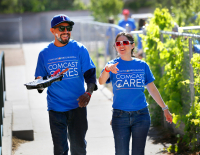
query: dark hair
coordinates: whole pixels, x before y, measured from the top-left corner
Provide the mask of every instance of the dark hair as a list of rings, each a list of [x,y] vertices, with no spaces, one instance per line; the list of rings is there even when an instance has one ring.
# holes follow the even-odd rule
[[[114,24],[114,18],[109,17],[111,18],[108,19],[108,23]]]
[[[141,29],[145,24],[145,19],[139,19],[138,26],[138,30],[142,30]]]
[[[127,37],[128,40],[132,42],[131,44],[135,43],[134,42],[134,39],[132,35],[128,33],[124,32],[120,32],[120,34],[119,32],[115,39],[115,43],[120,36],[124,36]],[[134,47],[131,51],[131,56],[134,57],[135,57],[134,52]]]

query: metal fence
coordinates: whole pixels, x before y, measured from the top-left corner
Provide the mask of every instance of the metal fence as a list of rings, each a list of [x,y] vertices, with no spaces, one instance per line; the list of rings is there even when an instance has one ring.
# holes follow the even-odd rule
[[[185,96],[187,96],[190,95],[190,103],[187,104],[191,107],[194,100],[195,95],[194,84],[194,74],[192,64],[190,63],[194,53],[199,53],[199,51],[195,51],[194,48],[200,38],[200,26],[192,26],[188,27],[181,27],[178,29],[182,32],[176,32],[164,31],[160,31],[160,38],[163,43],[165,42],[163,38],[164,38],[164,35],[168,35],[169,38],[173,39],[172,37],[182,36],[184,40],[188,41],[188,46],[184,46],[184,48],[189,48],[186,50],[190,52],[184,54],[184,59],[186,66],[190,66],[189,67],[185,67],[183,68],[185,73],[186,73],[185,75],[190,81],[189,90],[185,90],[190,92],[189,93],[190,94],[186,95],[187,93],[188,92],[181,92],[183,93],[182,96],[185,93]],[[176,133],[179,133],[184,134],[184,126],[183,122],[178,129],[174,126],[176,125],[169,125],[164,119],[163,123],[166,128],[171,129]],[[186,107],[184,108],[186,112],[189,111],[190,107]],[[197,138],[199,142],[199,135],[198,135]],[[198,30],[196,31],[194,33],[194,30]]]
[[[85,45],[90,53],[94,61],[97,68],[97,76],[99,76],[101,71],[104,67],[107,62],[117,56],[117,54],[114,48],[113,47],[115,37],[119,31],[126,31],[126,29],[125,29],[113,24],[107,24],[96,22],[84,22],[76,21],[75,27],[74,28],[72,32],[72,36],[75,40],[79,41]],[[179,29],[183,32],[176,32],[160,31],[161,36],[160,40],[164,42],[163,37],[163,35],[168,35],[171,39],[171,35],[187,37],[189,44],[189,46],[184,48],[188,48],[189,52],[189,58],[187,59],[187,63],[189,67],[189,71],[186,71],[190,74],[188,76],[190,79],[191,85],[190,83],[190,88],[191,104],[194,100],[194,88],[193,84],[194,80],[193,69],[190,63],[191,58],[193,57],[194,49],[193,47],[195,43],[193,40],[195,39],[199,39],[200,41],[200,31],[197,33],[190,32],[193,30],[200,30],[200,26],[193,26],[189,27],[179,27]],[[140,34],[144,34],[145,36],[145,29],[138,31],[132,31],[129,33],[133,34],[135,41],[136,46],[135,51],[136,54],[137,52],[137,35]],[[164,123],[166,128],[167,127],[165,123]]]
[[[23,40],[23,36],[22,21],[22,17],[18,17],[20,18],[6,19],[0,19],[0,38],[1,38],[0,40],[1,44],[5,44],[4,48],[10,48],[9,45],[11,43],[19,44],[20,47],[18,48],[22,48]],[[12,24],[14,23],[19,23],[17,24]]]
[[[6,94],[5,79],[5,63],[4,52],[1,52],[0,59],[0,155],[2,155],[2,142],[3,130],[3,126],[4,110],[4,105],[6,98]]]
[[[109,24],[97,22],[89,21],[91,22],[79,21],[75,21],[76,25],[75,23],[72,33],[72,38],[84,44],[87,48],[94,61],[96,66],[99,71],[103,68],[108,61],[116,57],[118,55],[113,47],[114,43],[114,40],[116,36],[119,32],[126,31],[126,29],[122,28],[117,25],[113,24]],[[200,30],[200,26],[192,26],[190,27],[182,27],[178,28],[183,31],[182,33],[176,32],[174,32],[160,31],[161,35],[161,41],[163,41],[163,35],[171,35],[187,37],[189,38],[189,47],[186,47],[189,49],[190,53],[190,59],[192,58],[193,50],[193,46],[194,42],[191,41],[195,38],[196,38],[200,40],[200,35],[191,33],[186,31],[193,30]],[[137,52],[137,35],[140,34],[145,34],[145,29],[138,31],[132,31],[129,33],[133,34],[135,41],[136,46],[135,51],[136,54]],[[191,70],[192,72],[192,67]]]
[[[174,32],[164,31],[160,31],[161,35],[160,34],[162,43],[163,41],[163,35],[170,35],[179,36],[188,37],[188,41],[189,47],[188,46],[189,52],[189,62],[191,61],[192,57],[193,57],[193,53],[195,52],[193,47],[195,43],[194,41],[193,43],[193,39],[195,39],[193,38],[200,39],[200,35],[196,34],[188,33],[182,32],[184,33]],[[194,79],[193,68],[191,64],[192,63],[189,63],[189,71],[190,77],[189,75],[190,79],[190,85],[191,99],[191,103],[193,103],[195,94],[194,93],[194,85],[193,87]],[[182,30],[200,30],[200,26],[192,26],[190,27],[181,27]]]
[[[73,28],[72,34],[72,38],[84,44],[87,48],[94,62],[97,67],[97,72],[101,72],[100,71],[108,61],[116,57],[116,53],[112,45],[114,44],[114,39],[117,33],[121,31],[125,31],[125,29],[120,27],[117,25],[104,23],[96,22],[89,22],[75,21],[75,24]]]

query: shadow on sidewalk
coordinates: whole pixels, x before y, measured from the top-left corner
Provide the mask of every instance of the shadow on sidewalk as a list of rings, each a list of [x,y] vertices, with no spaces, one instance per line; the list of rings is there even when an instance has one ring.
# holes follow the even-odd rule
[[[168,130],[167,130],[163,127],[150,127],[148,134],[148,138],[152,141],[153,144],[159,144],[163,145],[163,150],[162,150],[159,152],[158,153],[159,155],[163,154],[168,155],[173,155],[169,153],[168,154],[167,147],[168,149],[169,145],[171,145],[175,144],[177,142],[177,138],[176,137],[173,133]]]

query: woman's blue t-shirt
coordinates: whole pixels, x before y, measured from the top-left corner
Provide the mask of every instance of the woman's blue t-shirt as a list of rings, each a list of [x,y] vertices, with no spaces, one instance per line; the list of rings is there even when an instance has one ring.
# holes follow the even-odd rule
[[[52,110],[62,112],[77,108],[79,106],[77,99],[85,92],[84,83],[84,73],[88,70],[96,67],[92,61],[86,48],[81,44],[75,41],[70,39],[69,43],[66,46],[60,47],[55,46],[53,42],[52,42],[44,49],[40,52],[35,73],[35,77],[41,76],[43,77],[48,75],[52,75],[58,68],[62,71],[69,67],[69,69],[64,75],[62,81],[52,83],[52,85],[48,87],[47,92],[47,96],[48,110]]]
[[[110,77],[107,81],[107,83],[112,82],[114,96],[113,97],[113,108],[116,109],[127,111],[136,111],[144,108],[148,106],[148,103],[146,102],[145,93],[144,95],[145,86],[150,83],[154,81],[155,79],[147,63],[139,59],[135,58],[131,61],[125,61],[120,58],[117,58],[107,63],[110,64],[114,64],[118,62],[120,63],[116,66],[119,70],[117,74],[110,72]]]

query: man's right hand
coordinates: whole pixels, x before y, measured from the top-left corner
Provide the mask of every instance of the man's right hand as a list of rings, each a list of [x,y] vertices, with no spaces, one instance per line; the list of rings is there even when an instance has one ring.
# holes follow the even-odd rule
[[[35,79],[41,79],[43,77],[39,76]]]

